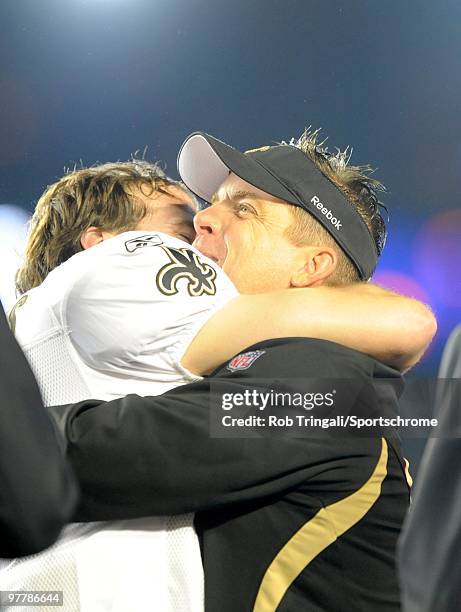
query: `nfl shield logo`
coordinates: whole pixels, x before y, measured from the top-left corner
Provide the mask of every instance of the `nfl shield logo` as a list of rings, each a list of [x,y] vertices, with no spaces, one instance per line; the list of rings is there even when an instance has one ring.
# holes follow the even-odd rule
[[[235,371],[248,369],[254,362],[258,358],[266,352],[263,350],[257,350],[241,354],[233,358],[229,363],[227,367],[230,371]]]

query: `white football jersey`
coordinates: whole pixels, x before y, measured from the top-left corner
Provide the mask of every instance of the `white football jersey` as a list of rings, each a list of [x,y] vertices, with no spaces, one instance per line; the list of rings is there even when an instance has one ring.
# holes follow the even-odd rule
[[[183,368],[180,361],[191,340],[211,315],[237,294],[235,287],[222,270],[188,243],[162,233],[133,231],[118,235],[72,257],[50,273],[42,284],[24,295],[10,313],[10,322],[36,375],[46,404],[57,405],[93,398],[109,400],[131,393],[155,395],[199,378]],[[203,573],[198,540],[193,527],[193,514],[174,517],[156,517],[105,523],[73,524],[66,528],[57,544],[44,553],[13,561],[0,574],[2,590],[63,590],[65,612],[191,612],[203,610]]]

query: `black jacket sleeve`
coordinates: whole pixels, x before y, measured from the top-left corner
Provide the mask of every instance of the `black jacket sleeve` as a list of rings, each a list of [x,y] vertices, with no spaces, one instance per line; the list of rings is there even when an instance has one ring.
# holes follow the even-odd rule
[[[459,560],[459,549],[461,545],[461,524],[459,512],[461,497],[461,473],[458,467],[461,459],[461,439],[434,438],[428,441],[418,473],[413,501],[400,542],[400,569],[402,588],[403,609],[407,612],[449,612],[458,609],[461,595]]]
[[[353,471],[362,456],[375,456],[380,439],[363,439],[360,445],[345,439],[319,437],[310,439],[284,436],[256,438],[217,438],[210,434],[210,413],[214,408],[209,399],[214,385],[226,378],[243,390],[249,384],[259,384],[266,390],[275,378],[284,380],[290,391],[298,390],[303,376],[303,391],[318,391],[331,385],[331,381],[341,379],[369,380],[372,359],[329,342],[316,340],[283,339],[266,342],[256,346],[264,352],[249,369],[231,373],[224,365],[208,379],[178,388],[156,397],[141,397],[133,395],[109,402],[90,400],[73,406],[55,407],[50,410],[67,437],[67,453],[80,482],[83,497],[75,520],[103,520],[161,514],[192,512],[269,496],[288,490],[302,482],[334,471],[336,464],[343,469],[348,461]],[[340,401],[346,410],[358,400],[344,393]]]
[[[75,481],[66,464],[58,440],[58,433],[45,411],[36,382],[25,358],[10,331],[0,303],[0,557],[15,557],[36,553],[54,543],[64,525],[72,516],[77,497]]]

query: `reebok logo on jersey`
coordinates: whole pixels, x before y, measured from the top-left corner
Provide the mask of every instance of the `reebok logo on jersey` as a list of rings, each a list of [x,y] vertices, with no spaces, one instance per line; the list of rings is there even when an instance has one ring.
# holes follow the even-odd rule
[[[158,246],[164,243],[158,235],[144,235],[146,236],[137,237],[126,242],[125,243],[126,250],[130,253],[132,253],[138,249],[150,246]]]
[[[228,369],[233,372],[235,371],[248,369],[259,357],[266,352],[263,350],[258,350],[254,351],[250,351],[246,353],[241,354],[235,357],[231,360],[227,366]]]
[[[326,219],[330,221],[333,226],[338,230],[343,226],[340,220],[333,216],[331,210],[324,206],[317,196],[313,196],[310,201],[318,209],[319,209],[322,214],[325,215]]]
[[[197,253],[187,248],[175,248],[164,246],[159,247],[164,251],[170,260],[170,263],[162,267],[159,271],[156,277],[156,283],[159,291],[165,295],[173,295],[178,293],[178,282],[182,279],[187,280],[187,287],[189,295],[193,297],[204,295],[216,295],[216,288],[215,279],[217,274],[215,269],[210,265],[202,261]]]

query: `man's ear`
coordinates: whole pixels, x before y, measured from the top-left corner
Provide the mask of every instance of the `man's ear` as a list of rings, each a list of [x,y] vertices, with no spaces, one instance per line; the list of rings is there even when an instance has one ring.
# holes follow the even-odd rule
[[[93,226],[91,226],[82,233],[80,237],[80,243],[84,250],[85,250],[113,236],[110,232],[106,232],[100,228]]]
[[[305,253],[306,257],[302,266],[292,274],[291,281],[291,286],[296,287],[314,287],[323,284],[334,271],[337,265],[337,255],[335,250],[327,246],[322,246],[318,247],[308,247]]]

